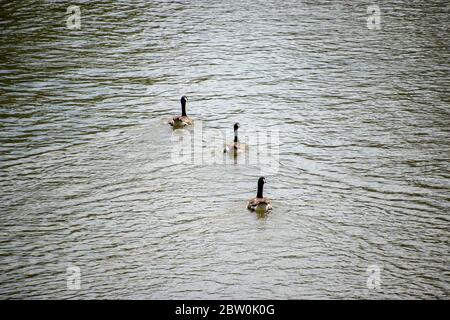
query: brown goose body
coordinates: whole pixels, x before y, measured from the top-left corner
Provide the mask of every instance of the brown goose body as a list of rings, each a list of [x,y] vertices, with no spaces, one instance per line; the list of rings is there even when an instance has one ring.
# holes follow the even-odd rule
[[[234,142],[229,144],[225,146],[224,152],[229,153],[240,153],[244,152],[246,148],[246,144],[241,143],[238,141],[239,142]]]
[[[169,120],[169,124],[174,127],[183,127],[187,125],[191,125],[193,124],[193,120],[187,116],[174,116],[173,118]]]
[[[272,202],[269,198],[265,197],[261,198],[255,198],[257,197],[250,199],[248,202],[247,209],[251,210],[252,211],[268,211],[272,210]]]

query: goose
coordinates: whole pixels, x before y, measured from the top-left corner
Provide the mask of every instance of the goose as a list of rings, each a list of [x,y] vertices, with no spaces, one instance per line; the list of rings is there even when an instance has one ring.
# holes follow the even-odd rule
[[[180,116],[175,116],[171,119],[169,120],[169,124],[175,128],[183,127],[187,125],[191,125],[193,124],[193,120],[187,116],[186,111],[186,103],[187,99],[186,95],[181,97],[182,115]]]
[[[272,206],[271,201],[268,197],[263,197],[263,186],[266,181],[264,177],[260,177],[258,181],[258,186],[257,197],[253,198],[248,201],[247,209],[252,210],[250,211],[255,211],[258,213],[265,213],[271,210],[272,210]]]
[[[225,146],[224,153],[231,153],[235,154],[240,153],[245,151],[246,145],[242,143],[239,142],[238,135],[238,130],[240,126],[240,124],[239,123],[235,123],[234,126],[234,139],[233,143],[231,143]]]

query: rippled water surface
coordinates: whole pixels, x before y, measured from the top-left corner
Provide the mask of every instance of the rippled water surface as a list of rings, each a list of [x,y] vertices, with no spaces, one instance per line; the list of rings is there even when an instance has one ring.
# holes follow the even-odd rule
[[[449,1],[380,1],[381,30],[367,29],[367,1],[224,1],[77,1],[81,9],[81,30],[66,28],[68,1],[2,1],[0,5],[0,161],[0,285],[0,298],[211,298],[328,298],[449,298],[450,111]],[[279,130],[279,168],[271,173],[251,163],[205,165],[176,163],[170,158],[177,143],[165,119],[180,112],[179,97],[188,95],[188,114],[205,128],[229,133],[237,120],[243,130]],[[256,180],[262,174],[266,176],[265,194],[273,199],[274,212],[263,218],[246,211],[246,200],[256,195]],[[80,267],[81,290],[68,290],[66,267]],[[379,266],[381,283],[378,290],[368,289],[368,266]]]

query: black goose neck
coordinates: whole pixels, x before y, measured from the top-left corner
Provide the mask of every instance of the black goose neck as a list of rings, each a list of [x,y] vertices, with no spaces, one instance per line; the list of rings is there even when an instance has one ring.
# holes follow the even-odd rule
[[[263,198],[263,188],[264,182],[262,181],[258,181],[258,185],[257,198]]]
[[[187,116],[186,111],[186,102],[183,98],[181,101],[182,111],[182,116]]]

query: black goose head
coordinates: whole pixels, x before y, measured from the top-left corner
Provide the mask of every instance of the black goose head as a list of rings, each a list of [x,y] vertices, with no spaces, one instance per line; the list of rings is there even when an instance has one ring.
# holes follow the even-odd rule
[[[264,177],[260,177],[258,180],[258,187],[257,198],[263,198],[263,187],[266,182],[265,178]]]
[[[235,123],[234,126],[234,142],[238,142],[238,130],[240,126],[240,124],[239,123]]]
[[[186,106],[187,98],[186,96],[182,96],[180,102],[181,100],[182,112],[182,116],[187,116],[186,111]]]

